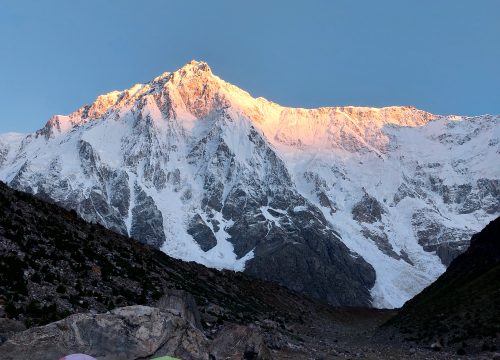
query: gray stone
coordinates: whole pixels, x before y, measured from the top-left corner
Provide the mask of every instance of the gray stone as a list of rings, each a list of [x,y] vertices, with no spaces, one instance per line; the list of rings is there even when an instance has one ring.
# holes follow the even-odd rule
[[[169,289],[167,293],[160,298],[156,304],[157,308],[163,311],[178,311],[181,317],[185,319],[198,329],[203,330],[201,323],[201,319],[199,311],[194,298],[190,293],[183,290]]]
[[[372,267],[361,258],[350,252],[346,246],[339,240],[335,234],[319,221],[320,212],[302,211],[291,216],[291,222],[280,228],[273,226],[264,237],[266,242],[255,248],[255,257],[247,262],[246,272],[270,281],[276,282],[293,290],[304,293],[327,302],[333,305],[351,304],[355,306],[369,306],[372,300],[368,290],[373,286],[375,279],[375,273]]]
[[[109,229],[122,234],[127,234],[126,226],[120,215],[119,211],[108,204],[106,197],[98,187],[92,189],[89,195],[77,205],[77,210],[85,220],[90,221],[97,219],[98,222]]]
[[[32,328],[14,335],[7,340],[0,348],[0,358],[7,360],[28,359],[35,360],[56,359],[71,353],[84,353],[103,360],[119,360],[140,359],[153,356],[167,354],[185,359],[205,359],[207,341],[202,333],[179,315],[166,311],[144,306],[132,306],[116,309],[104,314],[75,314],[64,319],[44,326]]]
[[[387,234],[382,231],[376,232],[370,230],[363,226],[361,232],[365,238],[371,239],[382,252],[387,255],[395,259],[402,259],[407,262],[411,265],[413,265],[407,254],[403,251],[400,255],[395,252],[393,248],[388,239]]]
[[[238,360],[242,359],[249,360],[268,360],[272,359],[271,353],[258,329],[254,326],[246,326],[230,324],[222,328],[210,346],[210,353],[211,359],[220,360],[218,359]]]
[[[416,238],[425,251],[434,252],[439,256],[443,264],[447,266],[451,263],[451,261],[466,250],[473,232],[457,228],[452,228],[448,227],[443,224],[439,214],[431,211],[422,209],[416,212],[412,216],[412,224]]]
[[[128,212],[130,205],[131,192],[129,186],[129,177],[127,173],[123,171],[115,171],[112,175],[110,181],[110,205],[117,209],[121,217],[124,218],[128,217]]]
[[[104,181],[104,177],[102,169],[100,169],[98,165],[100,161],[99,155],[95,152],[91,144],[83,140],[79,140],[79,150],[80,164],[84,174],[88,177],[94,177],[98,178],[101,183]]]
[[[1,143],[0,144],[0,167],[3,165],[7,157],[9,151],[8,147]]]
[[[437,341],[433,343],[430,346],[430,348],[434,351],[440,351],[442,349],[442,345],[440,341]]]
[[[320,205],[329,209],[331,214],[333,215],[336,211],[335,207],[333,205],[327,195],[323,192],[319,192],[318,197]]]
[[[407,197],[413,198],[417,197],[417,195],[407,184],[403,182],[398,188],[393,198],[393,202],[395,206],[396,205],[402,200]]]
[[[500,179],[479,179],[477,182],[477,186],[480,197],[483,205],[486,212],[490,214],[496,214],[500,213]]]
[[[23,322],[16,320],[2,317],[1,319],[0,317],[0,344],[1,344],[9,337],[18,332],[22,331],[26,329],[26,327]]]
[[[356,204],[354,206],[352,210],[353,219],[359,222],[374,223],[381,220],[384,212],[382,205],[374,198],[369,195],[370,194],[365,193],[362,199]]]
[[[135,187],[135,205],[132,211],[132,223],[130,232],[130,236],[142,242],[158,248],[165,242],[165,237],[162,213],[157,207],[152,197],[148,196],[137,184]]]
[[[211,249],[217,245],[217,240],[211,228],[207,225],[199,214],[196,214],[191,220],[188,225],[187,231],[200,246],[202,250],[206,252]]]
[[[451,241],[443,243],[434,245],[423,246],[424,250],[430,252],[435,251],[438,256],[441,260],[444,265],[449,266],[452,261],[459,255],[463,253],[467,248],[469,244],[469,241]]]

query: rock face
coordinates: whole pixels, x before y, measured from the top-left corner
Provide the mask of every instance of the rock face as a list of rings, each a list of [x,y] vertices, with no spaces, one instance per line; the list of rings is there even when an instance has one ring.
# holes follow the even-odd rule
[[[175,295],[160,300],[161,309],[138,305],[114,309],[106,314],[94,314],[84,313],[72,315],[62,320],[43,326],[33,328],[13,334],[0,347],[0,358],[7,360],[19,360],[28,358],[34,360],[56,359],[71,353],[83,353],[104,360],[133,360],[168,355],[188,360],[229,359],[244,359],[269,360],[273,357],[257,327],[232,324],[225,325],[218,333],[213,342],[206,338],[201,329],[195,328],[191,322],[178,313],[167,308],[172,305],[177,306],[184,301]],[[188,304],[184,303],[181,308],[185,309]],[[181,297],[186,298],[186,292]]]
[[[156,307],[161,310],[170,311],[178,311],[181,317],[187,320],[192,325],[197,329],[202,330],[201,319],[194,297],[189,293],[182,290],[170,289],[167,293],[160,298],[156,304]]]
[[[100,359],[121,359],[125,360],[145,358],[155,355],[173,355],[185,359],[205,359],[207,341],[202,332],[194,327],[180,316],[170,312],[144,306],[132,306],[116,309],[104,314],[76,314],[54,323],[20,332],[10,337],[0,348],[1,358],[6,360],[25,359],[38,359],[59,358],[70,353],[84,353]]]
[[[354,298],[356,303],[366,306],[369,302],[362,303],[360,299],[366,299],[367,293],[364,291],[375,283],[375,275],[372,267],[356,254],[352,253],[327,226],[322,213],[314,209],[298,208],[287,214],[292,221],[279,227],[271,227],[265,239],[268,243],[266,247],[256,249],[254,259],[248,263],[246,270],[247,273],[287,286],[293,290],[311,295],[316,298],[323,299],[332,304],[337,305],[351,303]],[[353,280],[356,286],[350,286]]]
[[[319,298],[332,304],[389,307],[399,306],[439,276],[454,257],[466,248],[470,234],[479,229],[500,212],[499,169],[493,165],[499,161],[499,117],[440,117],[409,107],[368,108],[340,107],[305,110],[286,108],[261,98],[255,98],[218,78],[205,63],[191,62],[176,72],[163,74],[149,82],[100,96],[94,102],[67,116],[54,116],[41,130],[26,136],[0,135],[0,178],[11,186],[53,201],[69,209],[74,209],[85,219],[154,246],[175,257],[213,267],[247,272]]]
[[[1,319],[0,317],[0,344],[1,344],[10,336],[18,332],[20,332],[26,329],[25,325],[21,322],[16,320],[11,319],[2,317]]]
[[[192,236],[195,241],[199,244],[200,248],[204,251],[208,251],[217,245],[217,240],[212,230],[203,220],[199,214],[196,214],[191,220],[187,229],[187,233]]]
[[[136,196],[135,201],[135,205],[132,210],[132,220],[130,232],[130,236],[153,246],[160,247],[165,242],[165,238],[162,213],[158,210],[152,197],[147,195],[142,189],[136,186],[135,189]]]
[[[382,207],[378,201],[374,198],[367,194],[364,194],[363,198],[357,203],[353,206],[352,213],[353,219],[359,222],[363,222],[371,224],[382,220],[382,215],[384,211]]]
[[[466,239],[472,235],[473,231],[469,229],[463,229],[455,227],[445,226],[439,221],[440,215],[434,212],[421,210],[414,213],[412,219],[412,225],[415,231],[418,242],[426,251],[435,251],[443,263],[448,266],[458,255],[465,251],[469,243]]]

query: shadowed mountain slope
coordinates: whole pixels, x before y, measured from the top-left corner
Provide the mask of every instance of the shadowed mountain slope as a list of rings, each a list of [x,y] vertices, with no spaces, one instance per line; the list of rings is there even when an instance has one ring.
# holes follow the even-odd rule
[[[482,231],[472,237],[469,249],[453,261],[445,273],[432,284],[414,298],[406,303],[399,314],[388,323],[397,327],[411,339],[420,341],[439,340],[446,344],[453,344],[474,339],[485,339],[485,343],[498,341],[498,335],[500,331],[500,217],[486,226]]]
[[[185,262],[170,257],[159,250],[108,230],[100,225],[88,223],[78,217],[74,211],[69,211],[41,200],[29,194],[13,190],[0,182],[0,302],[5,317],[22,320],[28,326],[44,324],[64,317],[73,313],[91,311],[103,312],[121,306],[140,304],[154,304],[169,289],[184,289],[193,294],[205,319],[215,322],[225,320],[247,323],[262,317],[280,318],[282,322],[292,316],[296,320],[309,309],[319,305],[282,287],[231,271],[218,271],[193,262]]]

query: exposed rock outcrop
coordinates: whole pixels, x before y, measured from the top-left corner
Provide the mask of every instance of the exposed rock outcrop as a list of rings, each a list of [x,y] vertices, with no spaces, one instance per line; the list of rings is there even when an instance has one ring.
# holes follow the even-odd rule
[[[187,233],[192,236],[194,240],[198,243],[203,251],[207,251],[211,249],[217,245],[217,240],[212,230],[204,221],[198,213],[190,221],[187,229]]]
[[[144,190],[143,190],[137,186],[135,188],[135,205],[132,211],[132,221],[130,233],[130,236],[142,242],[159,248],[165,241],[165,237],[162,214],[157,207],[152,197],[147,195]]]
[[[266,247],[256,248],[254,258],[247,263],[247,273],[287,286],[293,290],[311,295],[316,298],[324,299],[331,304],[338,305],[348,302],[357,306],[370,306],[369,290],[375,282],[375,273],[372,267],[357,255],[353,254],[327,226],[323,216],[320,212],[310,208],[303,207],[287,212],[286,220],[263,231],[262,235],[266,241]],[[243,230],[240,234],[247,234]]]
[[[437,213],[424,210],[413,213],[412,222],[416,237],[420,245],[427,251],[435,251],[443,263],[448,266],[450,262],[467,249],[470,237],[474,231],[465,231],[459,228],[445,226],[440,219],[441,216]]]
[[[373,197],[366,193],[365,193],[362,199],[357,203],[353,206],[352,213],[353,219],[359,222],[374,223],[381,220],[384,212],[383,208],[379,202]]]
[[[185,319],[198,329],[203,331],[200,314],[194,298],[191,294],[183,290],[169,289],[166,294],[161,297],[156,304],[155,307],[163,311],[178,311],[181,317]]]

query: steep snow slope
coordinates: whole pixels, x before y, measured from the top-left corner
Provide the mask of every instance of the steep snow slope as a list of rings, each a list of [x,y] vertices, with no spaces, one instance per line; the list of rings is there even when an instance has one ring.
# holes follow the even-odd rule
[[[260,99],[257,109],[250,116],[280,153],[291,172],[299,192],[318,207],[349,248],[363,256],[376,270],[377,280],[372,292],[374,306],[383,307],[401,306],[404,302],[434,280],[457,255],[466,248],[468,238],[480,229],[500,211],[499,195],[500,159],[499,152],[500,116],[462,117],[452,116],[440,117],[410,107],[393,107],[380,109],[347,107],[342,108],[300,109],[284,108]]]
[[[300,151],[289,151],[286,156],[286,162],[292,166],[297,187],[303,195],[318,206],[349,248],[363,256],[377,271],[377,281],[372,291],[376,306],[398,306],[436,278],[459,252],[465,249],[468,237],[477,231],[498,212],[499,188],[499,157],[497,141],[499,134],[499,118],[475,118],[455,120],[443,118],[418,128],[385,126],[382,133],[386,137],[381,146],[365,145],[371,150],[350,152],[309,147]],[[461,137],[469,137],[468,141],[462,143]]]
[[[163,74],[150,82],[100,96],[92,103],[67,116],[54,116],[40,131],[22,138],[13,135],[0,137],[0,178],[14,187],[53,199],[67,207],[76,209],[83,217],[161,248],[170,255],[215,267],[245,271],[335,304],[387,307],[399,306],[436,278],[456,255],[465,249],[471,233],[479,230],[500,211],[499,188],[499,117],[439,117],[410,107],[290,109],[251,95],[213,75],[207,63],[191,62],[176,72]]]

